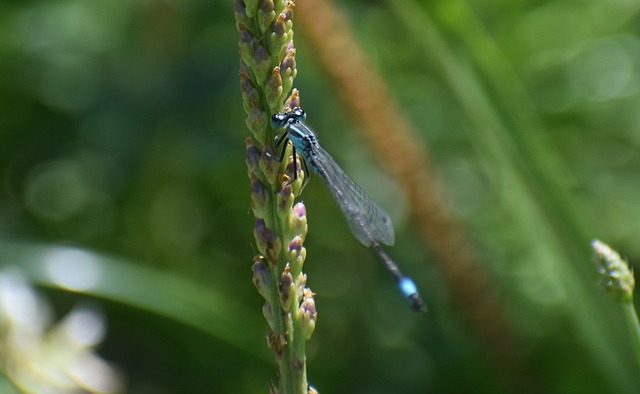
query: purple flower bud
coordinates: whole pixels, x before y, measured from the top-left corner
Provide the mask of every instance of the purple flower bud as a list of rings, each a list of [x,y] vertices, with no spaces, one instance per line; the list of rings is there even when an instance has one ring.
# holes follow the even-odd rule
[[[264,141],[264,136],[265,136],[268,123],[268,117],[265,112],[258,108],[253,108],[249,114],[245,122],[250,131],[252,131],[255,137],[260,141]]]
[[[254,258],[254,263],[252,267],[253,275],[253,282],[261,296],[267,300],[270,295],[271,291],[270,280],[270,271],[267,263],[263,256],[259,255]]]
[[[277,157],[274,152],[269,146],[265,146],[261,154],[261,158],[259,164],[260,168],[265,175],[266,178],[271,185],[275,184],[278,176],[280,165],[273,157]]]
[[[251,207],[254,213],[254,217],[263,219],[266,218],[270,194],[264,185],[257,177],[252,174],[251,177],[250,188],[251,186],[251,200],[252,202]]]
[[[273,264],[277,264],[279,260],[279,255],[281,247],[281,243],[278,237],[268,228],[267,228],[263,219],[256,219],[254,231],[257,246],[261,254],[265,255],[268,261]]]
[[[296,52],[295,48],[287,49],[287,53],[280,66],[280,70],[283,77],[290,76],[296,68],[296,64],[295,57]]]
[[[280,13],[277,17],[272,29],[272,31],[275,35],[278,39],[279,38],[283,37],[286,31],[285,20],[286,22],[286,16],[284,13]]]
[[[306,217],[306,208],[303,202],[299,202],[293,207],[292,212],[300,218]]]
[[[306,212],[306,208],[302,202],[298,202],[293,208],[291,213],[289,217],[289,222],[291,234],[299,235],[303,240],[306,236],[308,229]]]
[[[295,49],[295,47],[292,39],[291,41],[289,41],[285,47],[287,52],[288,52],[293,49],[294,51]]]
[[[283,93],[282,78],[280,72],[280,67],[276,65],[273,69],[267,80],[265,88],[265,97],[268,105],[274,107],[280,103],[280,98]]]
[[[289,264],[287,264],[284,271],[281,276],[278,287],[280,297],[280,301],[281,307],[284,312],[289,312],[291,308],[292,303],[295,296],[295,287]]]
[[[295,108],[299,108],[300,106],[300,99],[299,92],[297,89],[293,89],[289,98],[284,102],[285,109],[291,110]]]
[[[290,49],[287,49],[287,53],[285,57],[282,61],[280,65],[280,72],[282,79],[282,92],[288,92],[291,88],[293,84],[293,81],[297,73],[295,58],[295,54],[296,52],[294,48]]]
[[[258,6],[260,11],[261,11],[266,14],[267,13],[274,11],[275,7],[274,1],[272,0],[261,0]]]
[[[252,32],[248,29],[246,25],[243,24],[239,26],[239,31],[240,39],[239,41],[241,46],[245,45],[249,47],[252,53],[253,51],[253,45],[254,47],[256,41],[254,36]]]
[[[268,299],[263,306],[262,310],[263,314],[263,315],[267,321],[271,330],[275,331],[277,327],[279,313],[274,314],[274,312],[271,304]]]
[[[249,175],[250,179],[252,175],[255,175],[256,168],[258,168],[260,156],[260,152],[258,148],[254,144],[251,138],[247,138],[245,141],[246,147],[246,162],[248,170]]]
[[[246,10],[244,2],[241,0],[234,0],[234,12],[236,19],[236,26],[239,30],[241,24],[245,25],[250,22],[249,21],[246,14]]]
[[[303,248],[303,241],[302,237],[298,236],[295,236],[292,240],[289,245],[289,251],[292,252],[300,253]]]
[[[269,348],[273,350],[279,356],[281,356],[285,347],[287,343],[287,338],[286,334],[284,335],[279,335],[272,332],[267,337],[267,343]]]
[[[304,299],[298,311],[297,316],[301,328],[301,332],[305,340],[309,340],[314,332],[317,318],[317,312],[314,299],[314,293],[309,290],[310,289],[305,289],[304,294]]]
[[[261,99],[258,91],[251,80],[248,76],[241,73],[240,76],[240,85],[241,93],[243,100],[243,105],[246,112],[250,113],[253,109],[260,108],[261,104]]]
[[[292,192],[292,188],[291,185],[287,184],[280,189],[278,193],[276,198],[277,206],[277,212],[279,217],[285,219],[291,211],[294,200],[294,196]]]
[[[292,20],[294,3],[290,1],[286,2],[286,8],[282,11],[281,15],[284,15],[285,21],[289,23],[290,24]]]
[[[276,15],[274,11],[275,7],[273,0],[261,0],[258,6],[258,25],[262,33],[266,32],[273,21]]]
[[[296,235],[292,240],[289,245],[289,260],[292,265],[294,272],[300,272],[304,263],[306,256],[306,248],[304,248],[303,243],[304,239],[300,235]]]
[[[253,56],[255,49],[256,44],[256,40],[251,31],[242,23],[240,23],[239,30],[240,35],[239,46],[240,50],[241,60],[249,66],[253,66]]]
[[[266,80],[270,70],[272,66],[270,57],[266,49],[262,46],[258,46],[255,51],[253,58],[254,70],[256,78],[256,82],[259,86],[263,85]]]
[[[246,14],[245,5],[243,1],[241,0],[234,0],[234,12],[237,14],[241,14],[245,15]]]

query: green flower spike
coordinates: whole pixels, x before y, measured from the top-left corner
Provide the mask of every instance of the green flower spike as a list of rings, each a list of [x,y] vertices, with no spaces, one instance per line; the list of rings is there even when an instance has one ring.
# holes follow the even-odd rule
[[[592,245],[595,255],[595,260],[601,279],[601,285],[617,299],[629,302],[633,301],[633,293],[635,282],[633,272],[629,267],[628,262],[623,260],[618,253],[613,250],[606,244],[598,240],[593,240]]]
[[[633,293],[635,282],[633,272],[630,268],[628,262],[622,259],[620,255],[606,244],[598,240],[592,240],[592,246],[595,256],[595,262],[599,273],[601,277],[600,283],[607,291],[613,295],[616,300],[621,301],[622,307],[625,314],[625,319],[632,338],[632,343],[635,353],[638,367],[640,367],[640,322],[633,304]]]
[[[306,275],[301,271],[307,254],[303,244],[307,231],[306,209],[302,203],[293,205],[302,188],[304,177],[300,161],[292,155],[290,146],[281,146],[275,153],[274,141],[278,131],[272,128],[269,122],[271,115],[300,107],[300,98],[297,90],[290,91],[297,73],[293,40],[293,18],[294,2],[282,0],[234,0],[234,9],[239,37],[239,72],[242,103],[246,116],[245,123],[252,136],[246,140],[246,160],[250,185],[251,207],[255,217],[254,235],[259,255],[252,261],[253,282],[264,301],[262,312],[268,324],[267,345],[276,355],[278,382],[269,384],[270,393],[295,394],[306,394],[310,392],[306,377],[305,343],[311,337],[317,316],[313,294],[306,286]],[[280,156],[280,149],[285,149],[283,163],[273,159]],[[297,174],[292,173],[294,168],[298,170]]]

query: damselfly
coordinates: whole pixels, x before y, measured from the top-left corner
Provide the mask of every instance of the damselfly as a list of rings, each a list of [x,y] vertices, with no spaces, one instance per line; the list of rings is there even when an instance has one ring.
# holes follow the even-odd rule
[[[285,128],[285,133],[276,140],[275,148],[284,143],[279,160],[283,161],[287,141],[291,141],[293,149],[294,177],[297,177],[296,154],[300,155],[303,160],[305,171],[308,175],[308,165],[323,179],[341,211],[353,235],[364,245],[373,249],[383,262],[395,280],[401,292],[413,310],[417,312],[425,311],[426,307],[412,279],[404,275],[392,259],[379,244],[393,245],[395,238],[392,222],[387,213],[375,203],[365,191],[354,182],[338,165],[333,159],[319,144],[314,133],[304,122],[306,115],[302,108],[297,108],[287,113],[279,113],[272,116],[271,123],[274,128]]]

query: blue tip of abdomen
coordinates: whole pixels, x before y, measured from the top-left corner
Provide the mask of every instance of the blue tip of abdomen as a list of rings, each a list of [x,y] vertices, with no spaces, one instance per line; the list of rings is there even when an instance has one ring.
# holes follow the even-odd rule
[[[420,295],[416,285],[414,281],[410,277],[402,276],[398,282],[398,286],[403,295],[409,304],[413,311],[418,312],[426,312],[426,305]]]

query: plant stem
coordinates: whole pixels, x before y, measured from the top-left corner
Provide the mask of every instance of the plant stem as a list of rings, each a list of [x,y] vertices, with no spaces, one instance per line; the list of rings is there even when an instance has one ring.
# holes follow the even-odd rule
[[[623,307],[626,319],[628,325],[629,331],[633,338],[635,354],[637,362],[637,368],[640,368],[640,322],[636,311],[632,302],[625,302]]]

